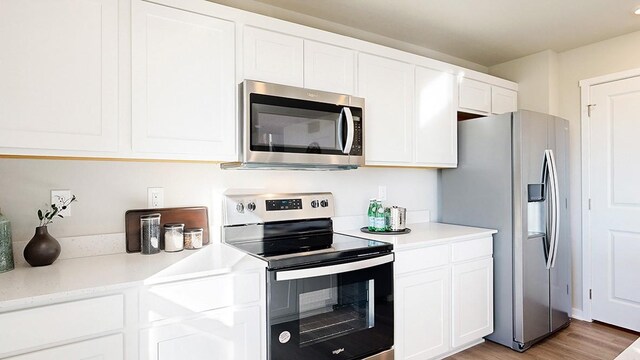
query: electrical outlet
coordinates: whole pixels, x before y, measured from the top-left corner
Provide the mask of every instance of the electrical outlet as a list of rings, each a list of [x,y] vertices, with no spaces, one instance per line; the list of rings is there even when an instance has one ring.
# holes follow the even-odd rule
[[[63,210],[62,209],[63,204],[68,202],[72,197],[70,190],[51,190],[51,205],[55,204],[60,210],[58,214],[64,216],[62,217],[67,217],[71,216],[70,206]]]
[[[378,188],[378,199],[385,201],[387,200],[387,187],[383,185],[379,185]]]
[[[164,207],[164,188],[156,187],[154,188],[148,188],[148,208],[159,208]]]

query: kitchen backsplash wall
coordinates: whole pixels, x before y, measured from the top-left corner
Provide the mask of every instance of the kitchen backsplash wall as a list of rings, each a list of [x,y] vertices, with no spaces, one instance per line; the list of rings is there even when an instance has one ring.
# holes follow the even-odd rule
[[[262,171],[220,170],[218,165],[203,163],[134,162],[71,160],[0,159],[0,209],[12,222],[13,242],[30,240],[38,223],[37,209],[50,202],[50,189],[70,189],[79,199],[71,208],[71,217],[59,219],[48,228],[54,237],[61,237],[124,232],[124,214],[126,210],[147,207],[147,187],[164,187],[164,207],[199,205],[209,206],[211,220],[217,224],[220,214],[220,194],[229,188],[279,192],[308,191],[333,191],[336,201],[336,216],[362,215],[366,210],[369,198],[377,196],[379,185],[387,186],[387,203],[401,205],[411,211],[430,210],[432,220],[437,218],[437,170],[427,169],[365,168],[349,171]]]

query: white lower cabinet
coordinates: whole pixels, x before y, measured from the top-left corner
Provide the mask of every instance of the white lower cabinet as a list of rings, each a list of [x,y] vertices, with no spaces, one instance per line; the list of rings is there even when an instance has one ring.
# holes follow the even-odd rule
[[[401,359],[428,359],[448,351],[450,340],[450,308],[451,304],[450,293],[450,272],[448,266],[437,270],[420,271],[410,274],[397,277],[395,284],[395,315],[396,321],[395,336],[396,358]]]
[[[189,359],[194,360],[202,359],[231,360],[252,360],[261,358],[261,351],[260,310],[258,306],[237,309],[233,308],[226,308],[205,312],[195,318],[171,324],[149,328],[141,331],[140,338],[140,359],[175,360]]]
[[[452,265],[452,315],[453,331],[452,346],[457,347],[463,345],[487,335],[493,332],[493,262],[491,257],[480,260]]]
[[[482,341],[482,337],[490,334],[493,330],[493,276],[492,237],[483,237],[449,244],[423,247],[404,250],[396,250],[394,297],[395,307],[395,343],[396,359],[411,360],[438,359],[460,351],[469,346]]]
[[[124,358],[124,346],[122,333],[104,337],[52,348],[13,357],[7,358],[7,360],[82,360],[94,359],[107,360],[120,360]]]

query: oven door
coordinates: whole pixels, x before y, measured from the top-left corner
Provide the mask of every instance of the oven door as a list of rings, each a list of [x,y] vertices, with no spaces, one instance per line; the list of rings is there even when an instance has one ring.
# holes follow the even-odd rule
[[[387,254],[382,256],[337,264],[291,270],[269,271],[268,278],[268,311],[269,360],[300,359],[308,360],[319,359],[360,359],[390,349],[393,345],[393,254]]]

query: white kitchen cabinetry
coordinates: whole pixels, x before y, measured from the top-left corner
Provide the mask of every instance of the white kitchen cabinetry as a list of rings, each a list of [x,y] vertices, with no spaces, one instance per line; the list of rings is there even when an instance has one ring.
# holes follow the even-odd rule
[[[235,63],[234,24],[229,21],[138,0],[132,2],[132,144],[134,153],[179,154],[172,157],[202,160],[236,160],[235,84],[234,75]]]
[[[123,345],[123,333],[125,325],[124,294],[114,294],[100,297],[76,300],[0,313],[0,358],[12,354],[29,353],[15,357],[18,359],[82,359],[94,356],[103,356],[107,359],[120,359],[124,356]],[[110,333],[114,336],[87,341],[77,342],[88,338],[102,336]],[[53,348],[58,345],[73,342],[78,343]],[[31,352],[30,351],[48,347],[48,349]]]
[[[155,285],[143,288],[140,292],[140,322],[143,329],[140,333],[140,359],[161,359],[166,360],[193,359],[248,360],[263,359],[262,350],[265,343],[263,305],[264,271],[254,271],[219,275]]]
[[[450,292],[450,271],[446,266],[432,270],[425,270],[397,276],[395,283],[395,338],[396,358],[401,359],[427,359],[435,357],[448,351],[450,347],[450,309],[451,305]]]
[[[404,249],[400,248],[396,249],[395,276],[395,337],[396,359],[423,360],[441,358],[459,351],[473,344],[481,342],[482,338],[493,331],[493,288],[492,237],[482,237],[449,243]]]
[[[414,66],[410,64],[373,55],[361,53],[358,58],[358,96],[365,98],[365,160],[367,165],[411,165],[413,158],[413,135],[415,119],[413,113],[414,89]]]
[[[261,327],[260,318],[260,310],[258,306],[244,308],[226,308],[205,312],[198,317],[167,325],[154,327],[141,331],[141,359],[181,360],[185,359],[202,360],[208,359],[225,360],[250,360],[261,359],[260,351],[261,337],[264,333],[260,331]]]
[[[118,146],[118,2],[111,0],[44,1],[30,0],[3,0],[0,4],[0,80],[0,147],[9,148],[99,151],[116,151]],[[27,150],[28,153],[39,154],[38,150]],[[14,153],[8,148],[2,152]]]
[[[306,88],[345,94],[354,94],[355,82],[355,52],[352,50],[327,44],[308,40],[304,40],[304,87]]]
[[[485,258],[480,260],[452,265],[452,291],[453,322],[452,347],[458,347],[483,337],[493,332],[493,263],[491,258]]]
[[[415,97],[417,117],[415,125],[415,165],[439,167],[455,167],[457,163],[457,128],[456,109],[454,101],[456,92],[455,83],[455,77],[449,73],[417,66],[415,70]]]
[[[303,87],[303,55],[304,42],[302,38],[292,36],[249,26],[245,26],[243,30],[243,39],[244,49],[243,58],[244,68],[243,78],[247,79],[294,86]]]
[[[508,112],[517,111],[517,92],[513,90],[483,82],[467,78],[462,78],[459,87],[459,98],[458,106],[460,111],[475,113],[483,115],[496,114],[500,114]]]
[[[517,92],[512,90],[507,89],[495,86],[492,86],[491,107],[491,112],[494,114],[501,114],[509,112],[517,111]]]
[[[123,336],[120,334],[109,336],[80,342],[30,353],[13,357],[5,358],[8,360],[61,360],[59,359],[72,360],[100,359],[102,360],[120,360],[124,358],[124,353]]]

